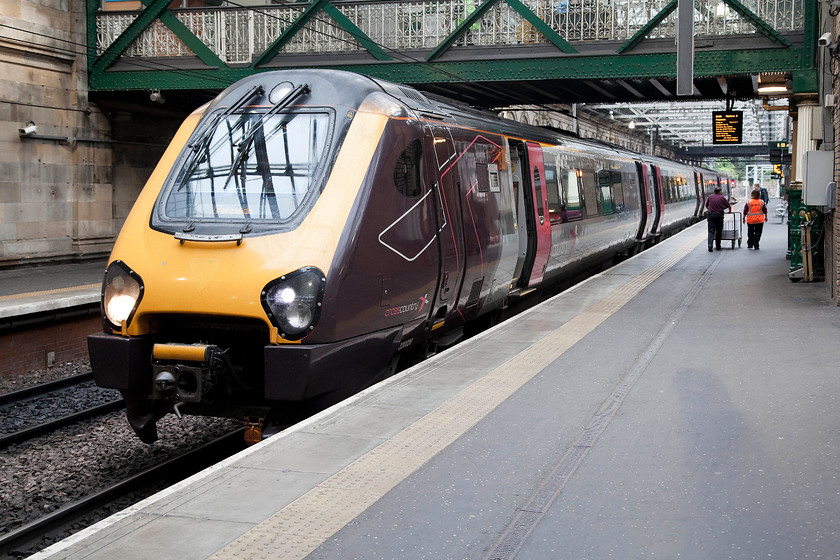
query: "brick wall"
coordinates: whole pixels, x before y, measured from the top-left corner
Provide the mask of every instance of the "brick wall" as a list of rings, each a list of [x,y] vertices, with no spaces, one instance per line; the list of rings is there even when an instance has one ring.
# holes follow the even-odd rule
[[[87,335],[102,331],[102,319],[97,315],[90,318],[61,321],[45,326],[0,334],[0,377],[19,375],[35,369],[45,369],[47,365],[47,353],[55,352],[55,364],[88,358]]]

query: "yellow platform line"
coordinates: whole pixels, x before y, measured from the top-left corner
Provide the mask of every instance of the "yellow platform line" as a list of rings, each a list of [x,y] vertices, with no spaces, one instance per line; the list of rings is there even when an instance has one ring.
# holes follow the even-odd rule
[[[295,559],[305,557],[406,478],[465,433],[523,385],[632,299],[636,295],[697,247],[707,236],[704,229],[701,235],[689,236],[672,252],[654,265],[637,275],[583,312],[445,402],[439,407],[378,446],[271,516],[212,556],[212,560],[245,559]]]
[[[0,302],[19,299],[64,293],[68,292],[86,290],[95,288],[97,289],[101,288],[101,283],[90,284],[47,290],[32,292],[0,296]]]

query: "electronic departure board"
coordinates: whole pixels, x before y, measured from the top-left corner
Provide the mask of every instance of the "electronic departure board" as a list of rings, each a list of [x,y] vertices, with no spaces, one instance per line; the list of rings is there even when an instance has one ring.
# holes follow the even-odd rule
[[[713,111],[713,144],[739,144],[742,142],[743,122],[743,111]]]

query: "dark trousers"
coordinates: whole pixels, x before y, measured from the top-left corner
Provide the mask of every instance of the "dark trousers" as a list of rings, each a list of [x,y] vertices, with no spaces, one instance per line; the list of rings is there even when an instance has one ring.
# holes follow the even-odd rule
[[[710,212],[707,218],[708,232],[708,245],[711,249],[714,241],[716,248],[721,249],[721,240],[723,228],[723,222],[724,218],[723,213]]]
[[[747,248],[754,248],[758,249],[761,236],[763,231],[763,227],[764,223],[759,223],[755,224],[747,224]]]

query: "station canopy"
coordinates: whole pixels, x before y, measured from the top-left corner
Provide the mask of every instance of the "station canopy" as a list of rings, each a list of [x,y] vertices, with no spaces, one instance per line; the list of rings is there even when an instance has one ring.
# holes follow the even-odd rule
[[[600,118],[612,120],[617,124],[650,134],[656,138],[680,148],[694,148],[713,145],[713,113],[722,111],[740,112],[742,116],[742,136],[740,146],[767,146],[769,142],[789,138],[789,121],[787,99],[755,99],[729,101],[729,108],[725,100],[683,101],[661,101],[642,103],[606,103],[578,104],[578,110],[592,114]]]

